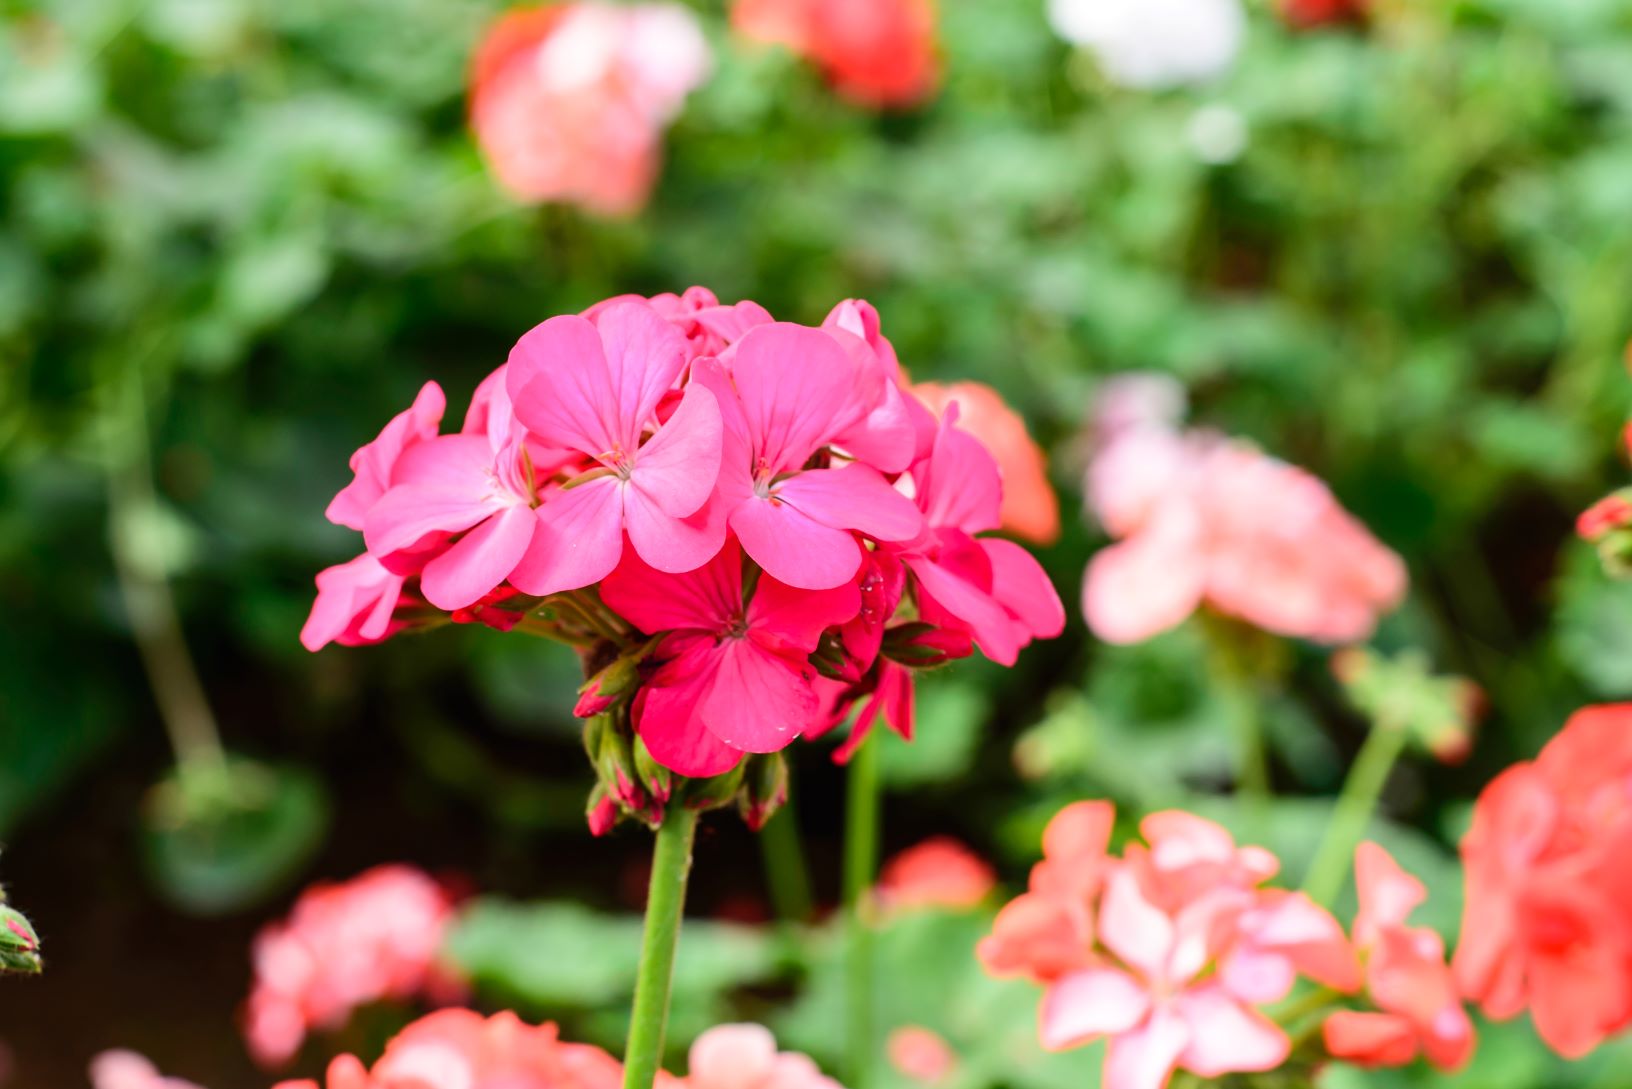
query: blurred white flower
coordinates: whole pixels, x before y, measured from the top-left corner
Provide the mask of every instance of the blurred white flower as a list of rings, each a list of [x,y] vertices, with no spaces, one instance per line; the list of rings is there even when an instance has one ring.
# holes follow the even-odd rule
[[[1231,107],[1214,103],[1201,107],[1190,118],[1186,127],[1186,138],[1196,157],[1204,163],[1215,165],[1233,162],[1240,156],[1247,144],[1248,132],[1245,120],[1239,112]]]
[[[1245,16],[1239,0],[1049,0],[1049,19],[1056,32],[1067,41],[1092,50],[1109,79],[1128,87],[1157,88],[1207,81],[1228,71],[1239,51],[1245,31]]]

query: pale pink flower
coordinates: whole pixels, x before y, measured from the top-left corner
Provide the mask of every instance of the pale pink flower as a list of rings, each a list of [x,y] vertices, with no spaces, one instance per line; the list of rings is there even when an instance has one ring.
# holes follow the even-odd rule
[[[1366,990],[1378,1010],[1345,1010],[1332,1014],[1322,1025],[1326,1048],[1333,1056],[1368,1066],[1391,1066],[1409,1063],[1420,1051],[1437,1067],[1453,1070],[1463,1066],[1472,1054],[1476,1036],[1445,957],[1444,943],[1433,930],[1406,926],[1408,915],[1426,899],[1426,889],[1419,880],[1403,870],[1380,845],[1362,842],[1356,854],[1356,880],[1360,907],[1353,926],[1354,941],[1366,958]]]
[[[697,1038],[689,1051],[688,1076],[682,1081],[683,1089],[840,1089],[839,1083],[823,1074],[810,1057],[794,1052],[778,1052],[774,1036],[764,1027],[753,1024],[729,1024],[713,1027]]]
[[[492,26],[476,54],[471,81],[471,122],[482,150],[501,184],[522,201],[568,201],[605,215],[627,215],[644,205],[658,173],[663,130],[679,110],[689,92],[707,79],[712,63],[706,40],[690,10],[676,3],[611,4],[584,2],[510,11]]]
[[[603,600],[645,634],[665,633],[653,656],[658,664],[636,698],[633,710],[636,728],[657,761],[680,774],[702,778],[733,768],[744,752],[775,752],[787,746],[815,722],[820,704],[812,685],[816,672],[809,659],[825,629],[849,620],[860,608],[860,595],[852,582],[824,591],[799,590],[762,573],[750,600],[744,601],[741,548],[729,539],[717,557],[698,570],[678,576],[657,571],[631,550],[600,586]]]
[[[1086,485],[1091,507],[1118,542],[1100,551],[1088,565],[1082,607],[1093,632],[1109,642],[1135,643],[1173,627],[1204,605],[1276,633],[1333,644],[1368,638],[1380,614],[1396,607],[1406,593],[1407,577],[1403,563],[1339,505],[1325,484],[1302,470],[1267,456],[1245,443],[1201,432],[1179,433],[1155,426],[1135,426],[1113,434],[1091,464]]]
[[[946,1081],[958,1067],[958,1056],[944,1037],[930,1029],[920,1026],[902,1026],[891,1031],[886,1040],[886,1055],[892,1067],[905,1078],[926,1085],[935,1085]]]
[[[253,944],[254,984],[244,1011],[244,1030],[251,1052],[262,1065],[277,1066],[294,1057],[309,1030],[340,1028],[356,1008],[380,1000],[402,1001],[421,994],[441,995],[457,988],[439,956],[453,910],[451,898],[434,880],[409,866],[389,865],[374,868],[344,883],[315,885],[303,892],[286,919],[263,928]]]
[[[922,524],[918,511],[872,464],[857,462],[835,467],[805,468],[814,455],[844,438],[863,432],[870,415],[887,394],[888,377],[871,362],[873,355],[858,338],[850,351],[837,333],[776,322],[751,329],[729,352],[729,373],[717,361],[700,361],[693,378],[715,392],[724,420],[724,452],[718,482],[720,506],[744,550],[769,574],[788,585],[814,590],[832,588],[852,581],[863,561],[857,532],[880,541],[907,541],[919,534]],[[911,431],[903,430],[897,440],[906,450],[910,457]]]
[[[522,337],[511,353],[506,381],[517,418],[546,444],[580,453],[593,467],[548,494],[539,510],[529,546],[509,573],[516,588],[539,596],[592,585],[613,570],[622,556],[625,531],[636,553],[650,566],[665,572],[693,571],[718,553],[725,537],[724,521],[708,504],[721,468],[721,419],[714,394],[692,382],[665,421],[658,427],[659,408],[687,366],[686,339],[646,303],[626,302],[607,308],[592,321],[575,315],[551,318]]]
[[[932,908],[969,909],[982,903],[996,885],[996,876],[991,866],[962,843],[948,836],[937,836],[904,850],[887,861],[881,869],[877,890],[879,901],[890,909]]]
[[[152,1063],[142,1055],[126,1050],[108,1050],[97,1055],[90,1064],[89,1075],[93,1089],[201,1089],[192,1082],[162,1075]]]

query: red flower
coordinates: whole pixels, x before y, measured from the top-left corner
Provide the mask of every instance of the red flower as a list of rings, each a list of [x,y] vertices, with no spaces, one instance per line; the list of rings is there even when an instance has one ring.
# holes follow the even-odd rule
[[[871,107],[904,107],[921,103],[933,93],[939,81],[940,67],[936,38],[936,15],[933,0],[738,0],[732,11],[732,24],[745,36],[771,44],[782,45],[816,63],[841,96]]]

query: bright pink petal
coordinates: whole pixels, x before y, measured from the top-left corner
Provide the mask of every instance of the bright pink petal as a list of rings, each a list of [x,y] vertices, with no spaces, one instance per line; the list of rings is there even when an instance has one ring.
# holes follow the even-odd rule
[[[598,315],[595,323],[601,334],[612,388],[620,419],[626,429],[625,437],[638,441],[639,428],[652,418],[661,399],[675,384],[687,362],[686,342],[680,332],[647,304],[630,302],[610,307]]]
[[[1014,542],[999,538],[983,538],[977,542],[990,560],[993,574],[992,596],[1024,625],[1034,638],[1052,638],[1062,633],[1065,623],[1065,610],[1057,592],[1042,567],[1032,555]]]
[[[959,410],[955,404],[949,406],[937,429],[931,456],[913,467],[917,504],[923,510],[927,524],[933,527],[957,529],[969,534],[995,529],[1000,523],[1002,492],[1001,476],[995,459],[974,436],[955,427]]]
[[[504,506],[467,491],[414,485],[392,487],[370,510],[365,522],[364,539],[370,553],[381,558],[410,548],[430,534],[462,532],[485,520]]]
[[[532,509],[520,505],[510,507],[472,529],[446,551],[428,563],[421,575],[421,590],[427,600],[437,607],[449,611],[469,607],[506,580],[527,551],[539,520]]]
[[[551,494],[537,510],[538,523],[526,553],[509,578],[512,584],[526,594],[542,596],[591,585],[605,578],[617,565],[623,550],[623,508],[621,484],[615,477],[607,477]]]
[[[722,424],[716,397],[705,388],[694,385],[687,390],[675,412],[639,452],[629,479],[630,487],[648,497],[661,511],[675,517],[687,517],[697,512],[713,492],[719,472],[722,444]]]
[[[697,570],[677,575],[657,571],[633,550],[626,550],[618,567],[602,581],[600,589],[603,602],[646,634],[677,630],[693,630],[719,634],[731,628],[743,616],[741,548],[729,539],[712,561]]]
[[[1113,1038],[1107,1050],[1102,1081],[1102,1089],[1165,1089],[1188,1039],[1188,1031],[1183,1021],[1169,1010],[1158,1008],[1140,1028]]]
[[[331,522],[361,531],[368,511],[389,486],[394,466],[404,449],[435,436],[445,409],[445,396],[436,382],[427,382],[421,389],[412,406],[392,419],[374,440],[355,452],[350,462],[355,478],[333,498],[326,511],[326,516]]]
[[[751,640],[738,638],[722,641],[714,681],[700,704],[701,716],[709,731],[728,746],[750,752],[776,752],[788,745],[814,723],[819,704],[810,682],[816,672],[808,664],[798,665],[769,652]]]
[[[1174,1003],[1189,1029],[1189,1039],[1180,1056],[1180,1063],[1187,1069],[1207,1079],[1229,1073],[1273,1070],[1283,1064],[1290,1054],[1290,1042],[1285,1032],[1262,1014],[1244,1006],[1218,988],[1205,986],[1181,994]]]
[[[479,496],[491,486],[495,458],[493,446],[481,435],[456,434],[441,436],[415,445],[403,451],[393,468],[390,482],[394,485],[413,485],[452,491],[463,491]]]
[[[1140,970],[1148,979],[1164,980],[1167,960],[1176,940],[1175,928],[1168,915],[1145,899],[1134,874],[1121,868],[1110,876],[1100,909],[1099,934],[1104,945],[1128,964]]]
[[[844,468],[804,471],[776,485],[772,495],[818,522],[835,528],[855,530],[880,541],[899,542],[911,540],[922,532],[924,519],[912,501],[891,486],[878,471],[869,466],[854,464]]]
[[[791,587],[767,575],[760,578],[748,611],[750,635],[775,649],[793,648],[806,653],[814,651],[824,630],[849,622],[861,609],[861,592],[854,581],[832,589],[813,591]]]
[[[853,360],[833,337],[822,331],[785,323],[775,323],[754,328],[737,344],[731,370],[755,458],[763,461],[771,472],[797,470],[821,447],[866,413],[853,404],[853,392],[861,376]]]
[[[300,633],[300,641],[313,653],[332,641],[348,642],[347,635],[355,636],[355,641],[372,642],[386,637],[404,580],[383,567],[371,554],[366,553],[351,561],[325,569],[316,578],[318,592],[310,614]]]
[[[743,753],[724,744],[705,727],[698,707],[713,685],[719,657],[711,637],[667,639],[662,649],[677,655],[662,668],[654,682],[666,677],[676,682],[660,686],[655,683],[642,687],[633,707],[636,728],[655,760],[680,775],[701,778],[721,774],[735,766]]]
[[[1127,1032],[1145,1020],[1151,1009],[1150,996],[1132,977],[1121,971],[1108,968],[1086,968],[1063,977],[1048,987],[1041,1005],[1040,1016],[1041,1042],[1047,1050],[1063,1050],[1089,1042],[1096,1037]]]
[[[750,498],[737,505],[730,513],[729,523],[745,550],[767,573],[789,585],[807,589],[827,589],[842,585],[854,577],[862,562],[862,549],[850,532],[823,525],[790,506],[773,499]]]
[[[945,562],[933,562],[921,557],[908,557],[905,561],[919,581],[922,592],[932,599],[934,604],[964,623],[984,654],[993,661],[1006,666],[1014,665],[1026,636],[1007,611],[968,577],[971,573],[966,566],[954,567]],[[984,553],[978,547],[972,550],[984,557]],[[943,550],[943,560],[950,558]]]
[[[711,503],[689,517],[679,518],[664,512],[652,496],[632,487],[626,487],[624,494],[624,524],[635,550],[657,570],[681,573],[696,570],[719,553],[727,537],[727,512],[723,505]]]

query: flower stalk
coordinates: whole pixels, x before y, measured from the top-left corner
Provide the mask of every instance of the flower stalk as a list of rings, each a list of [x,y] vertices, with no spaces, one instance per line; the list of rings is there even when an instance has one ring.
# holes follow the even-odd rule
[[[1383,789],[1407,741],[1407,731],[1390,718],[1381,718],[1375,722],[1348,774],[1319,848],[1312,862],[1304,884],[1304,891],[1319,904],[1329,904],[1339,892],[1349,872],[1355,849],[1375,811]]]
[[[656,833],[641,953],[625,1055],[623,1089],[652,1089],[662,1061],[674,962],[681,926],[699,811],[684,805],[669,806]]]
[[[844,855],[844,904],[847,929],[846,986],[848,1024],[847,1089],[864,1089],[869,1082],[874,1050],[874,968],[872,892],[878,866],[881,794],[881,746],[877,737],[869,737],[856,749],[849,766]]]

